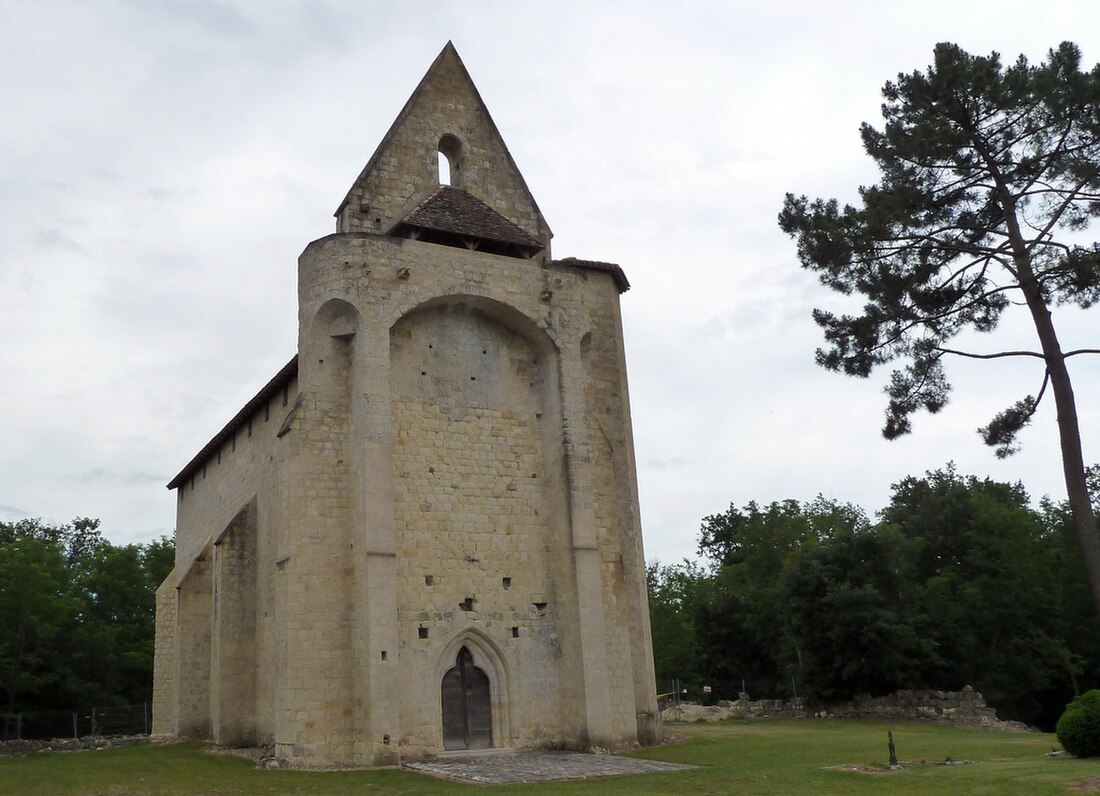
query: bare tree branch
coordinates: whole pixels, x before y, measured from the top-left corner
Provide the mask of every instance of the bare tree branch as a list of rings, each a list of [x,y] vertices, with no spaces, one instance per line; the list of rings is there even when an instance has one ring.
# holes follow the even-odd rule
[[[950,354],[969,358],[986,360],[1013,357],[1030,357],[1044,359],[1043,354],[1039,352],[1027,351],[1009,351],[990,354],[981,354],[940,347],[936,347],[936,350],[943,354]]]

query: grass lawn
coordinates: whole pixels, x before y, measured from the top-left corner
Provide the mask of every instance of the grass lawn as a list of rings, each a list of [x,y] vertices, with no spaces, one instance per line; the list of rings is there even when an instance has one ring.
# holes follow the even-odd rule
[[[0,795],[20,794],[185,795],[226,794],[474,794],[488,790],[495,794],[677,794],[871,794],[1064,794],[1091,777],[1100,780],[1100,760],[1084,761],[1043,755],[1057,744],[1053,735],[971,730],[929,725],[830,720],[763,720],[667,726],[666,730],[684,739],[684,743],[638,751],[637,756],[703,766],[695,771],[566,782],[485,787],[443,781],[402,770],[315,773],[259,770],[242,759],[204,753],[200,744],[186,743],[73,753],[49,753],[0,760]],[[888,774],[839,769],[843,766],[880,766],[887,760],[887,730],[892,728],[899,758],[903,763],[942,763],[945,759],[978,761],[973,765],[912,765]]]

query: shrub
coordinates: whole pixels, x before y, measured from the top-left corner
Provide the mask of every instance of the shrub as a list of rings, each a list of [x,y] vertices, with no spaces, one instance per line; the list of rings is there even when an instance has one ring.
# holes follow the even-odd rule
[[[1056,725],[1056,735],[1063,748],[1075,757],[1082,758],[1100,756],[1100,690],[1093,689],[1074,699],[1068,706]]]

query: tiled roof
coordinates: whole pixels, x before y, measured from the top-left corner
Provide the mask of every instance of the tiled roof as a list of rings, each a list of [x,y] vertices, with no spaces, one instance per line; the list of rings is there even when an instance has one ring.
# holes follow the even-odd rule
[[[442,185],[402,220],[401,225],[478,238],[530,248],[537,250],[543,248],[538,240],[470,193],[450,186]]]
[[[231,419],[167,485],[167,489],[174,489],[182,484],[209,459],[213,456],[225,441],[232,438],[236,431],[246,424],[268,400],[286,386],[296,377],[298,370],[298,357],[296,355]]]
[[[554,260],[552,264],[563,266],[582,268],[594,270],[599,270],[611,273],[620,293],[626,292],[631,287],[623,270],[618,264],[599,261],[583,260],[573,257],[569,257],[558,260]]]

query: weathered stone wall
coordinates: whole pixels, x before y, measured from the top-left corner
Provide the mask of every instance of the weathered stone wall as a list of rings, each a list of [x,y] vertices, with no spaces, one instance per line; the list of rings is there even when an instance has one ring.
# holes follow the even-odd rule
[[[837,718],[849,718],[910,719],[951,722],[965,725],[992,726],[1001,723],[993,709],[988,706],[980,693],[967,686],[960,691],[918,690],[902,690],[883,697],[860,697],[849,702],[831,705],[820,710],[817,714]]]
[[[175,677],[177,723],[173,733],[185,737],[208,738],[211,732],[210,704],[212,589],[211,557],[209,549],[193,561],[180,581],[178,589],[177,661]]]
[[[656,717],[629,426],[619,415],[627,411],[615,282],[610,274],[371,235],[328,237],[309,246],[302,258],[300,367],[297,380],[230,440],[179,489],[179,629],[160,643],[179,656],[157,688],[174,692],[174,700],[155,700],[155,723],[162,732],[215,736],[226,741],[274,743],[280,755],[311,765],[353,761],[381,763],[440,749],[439,681],[464,642],[493,679],[495,745],[619,746],[653,739]],[[255,507],[247,524],[234,520],[247,504]],[[233,684],[250,668],[254,674],[239,690]]]
[[[550,259],[548,229],[452,46],[446,47],[341,205],[337,233],[311,243],[299,258],[299,335],[297,375],[178,484],[177,567],[159,604],[179,617],[158,642],[158,672],[164,672],[155,723],[169,733],[210,734],[221,741],[269,743],[294,765],[387,764],[442,748],[440,681],[464,645],[490,681],[494,745],[619,746],[655,741],[657,720],[619,301],[626,280],[612,267],[586,267]],[[452,183],[481,199],[546,245],[537,259],[520,259],[442,245],[382,234],[437,186],[437,153],[445,150],[452,160]]]
[[[296,382],[292,381],[277,395],[272,397],[245,426],[239,429],[184,483],[177,488],[176,569],[182,574],[212,539],[223,531],[243,507],[266,486],[273,485],[279,467],[276,463],[286,459],[291,441],[289,437],[278,438],[277,433],[293,406],[297,390]]]
[[[107,749],[133,745],[142,745],[150,743],[150,736],[143,735],[105,737],[101,736],[88,736],[77,738],[60,738],[45,740],[18,740],[0,741],[0,757],[28,755],[43,752],[68,752]]]
[[[288,463],[297,443],[292,433],[279,437],[279,430],[293,411],[298,382],[294,379],[264,405],[177,488],[176,567],[158,590],[157,639],[154,685],[153,720],[157,733],[178,734],[213,733],[215,707],[210,682],[215,635],[226,640],[231,648],[238,608],[224,613],[229,623],[215,627],[215,615],[221,615],[212,583],[224,573],[215,561],[213,547],[246,506],[253,504],[250,535],[247,552],[249,572],[231,579],[239,591],[251,589],[252,613],[252,655],[258,661],[272,661],[286,642],[276,641],[276,632],[283,633],[275,601],[276,561],[286,557],[284,532],[288,502],[299,498],[288,493]],[[255,716],[253,731],[244,736],[271,743],[275,729],[275,688],[276,666],[253,666],[247,687]],[[237,554],[225,558],[223,564],[239,569],[246,562]],[[192,596],[183,600],[184,582],[194,571],[202,581],[185,586]],[[214,691],[225,694],[239,691],[228,684]],[[232,712],[242,707],[231,700],[224,708]],[[201,647],[196,647],[190,637],[195,635]],[[209,593],[197,594],[195,589],[207,589]],[[206,671],[205,681],[195,673]],[[204,629],[193,626],[200,621]]]
[[[362,693],[398,691],[392,683],[413,681],[397,717],[368,696],[372,760],[401,746],[403,755],[440,748],[438,679],[453,662],[455,639],[472,633],[501,697],[493,731],[500,746],[571,740],[576,746],[637,743],[640,713],[646,726],[655,724],[646,610],[628,425],[614,416],[625,411],[625,387],[617,309],[618,291],[612,275],[373,235],[332,235],[309,246],[301,259],[302,390],[307,397],[319,376],[309,331],[333,301],[346,301],[356,309],[351,425],[368,442],[348,465],[365,478],[351,525],[365,530],[353,559],[374,615],[357,634],[357,654],[367,668]],[[599,322],[598,351],[587,367],[581,363],[581,342]],[[396,620],[379,614],[385,605],[395,605]]]
[[[422,82],[351,189],[337,213],[337,232],[386,232],[439,186],[438,158],[441,139],[449,135],[457,150],[452,152],[452,185],[474,195],[547,246],[550,240],[550,232],[457,54],[448,46],[433,65],[430,81]]]
[[[154,676],[152,702],[152,734],[157,735],[174,735],[177,725],[177,698],[176,685],[177,645],[176,632],[178,616],[175,572],[173,570],[156,591]]]
[[[452,185],[467,191],[548,246],[551,233],[504,144],[453,47],[447,47],[431,67],[431,79],[422,82],[337,211],[337,232],[386,232],[439,187],[439,164],[440,142],[448,135],[453,147],[443,144],[451,158]]]
[[[402,659],[413,678],[435,691],[440,652],[454,636],[476,628],[505,653],[510,677],[531,695],[511,704],[512,743],[527,745],[554,740],[560,724],[557,604],[552,562],[551,505],[545,490],[546,463],[542,443],[543,389],[550,364],[521,336],[470,308],[439,306],[406,315],[391,331],[395,491],[394,508],[397,538],[398,608]],[[439,719],[434,699],[426,700],[417,688],[403,692],[401,745],[429,749],[438,747]]]
[[[213,545],[213,589],[214,593],[211,658],[211,734],[215,743],[232,746],[249,746],[257,743],[256,702],[256,562],[257,502],[253,499],[238,515]]]
[[[613,627],[630,629],[628,633],[610,634],[607,651],[610,687],[616,693],[611,702],[617,707],[616,724],[622,728],[636,726],[642,742],[655,743],[660,735],[656,711],[635,712],[630,709],[650,696],[637,690],[646,681],[651,649],[640,524],[637,514],[638,502],[621,325],[617,302],[589,316],[590,330],[581,340],[580,349],[584,380],[588,449],[593,471],[593,508],[608,624]]]
[[[704,705],[688,702],[670,705],[662,709],[662,717],[665,722],[677,723],[703,721],[717,721],[742,718],[806,718],[808,714],[803,700],[780,700],[720,700],[716,705]]]
[[[358,439],[351,425],[351,373],[355,344],[355,310],[344,302],[330,306],[299,333],[298,410],[285,440],[291,443],[277,489],[285,499],[284,529],[273,563],[276,583],[274,651],[279,667],[273,678],[273,702],[270,713],[276,752],[285,758],[308,760],[318,765],[355,759],[355,741],[364,715],[356,700],[355,632],[362,598],[355,590],[355,505],[363,496],[353,475]]]
[[[960,725],[1019,730],[1028,728],[1018,723],[1001,721],[986,703],[982,695],[968,686],[959,691],[919,690],[902,690],[883,697],[860,697],[847,702],[814,707],[807,705],[804,700],[755,700],[719,701],[716,705],[706,706],[690,703],[666,707],[663,711],[664,720],[673,722],[716,721],[732,718],[834,718],[940,722]]]

